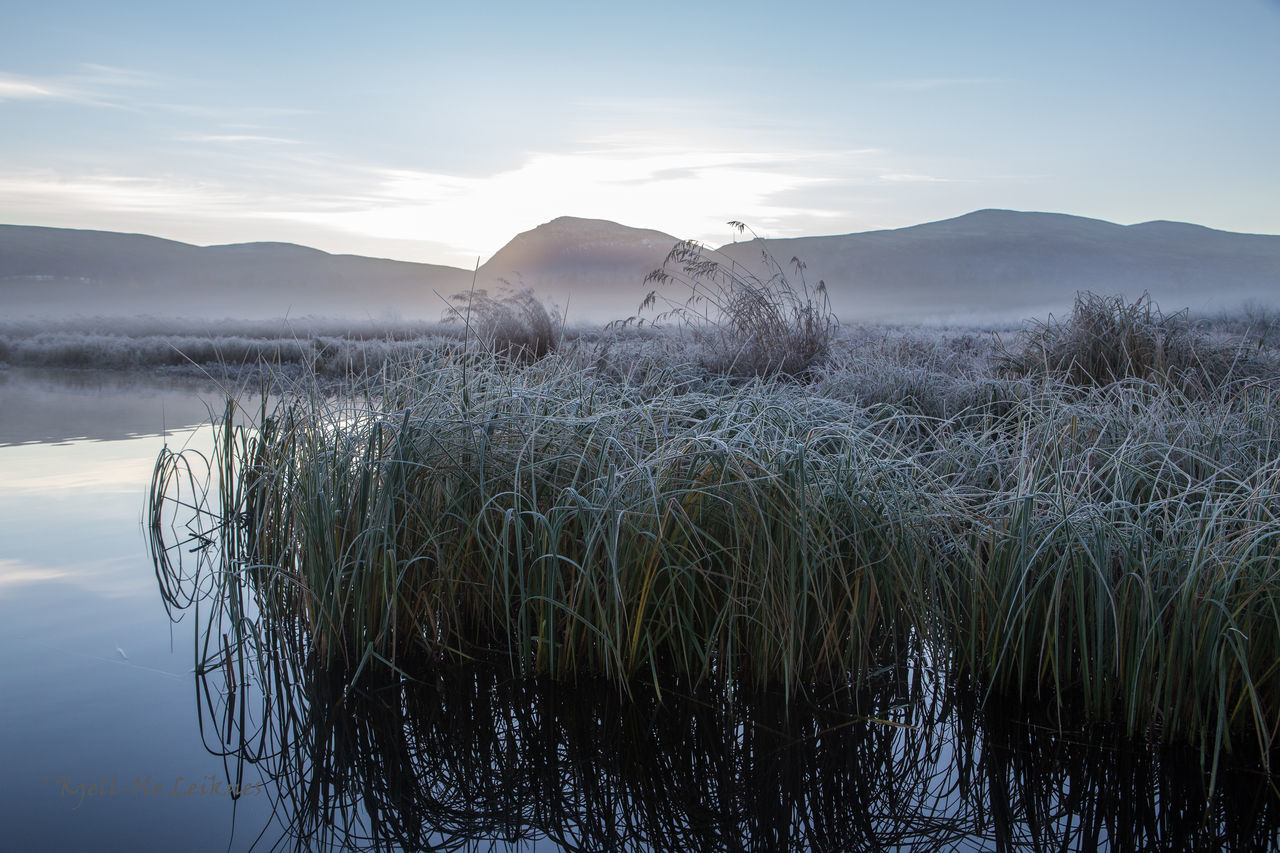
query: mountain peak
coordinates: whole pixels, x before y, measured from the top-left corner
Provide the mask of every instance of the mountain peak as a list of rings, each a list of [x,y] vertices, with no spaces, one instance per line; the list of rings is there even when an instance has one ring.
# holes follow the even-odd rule
[[[657,231],[624,225],[610,220],[569,216],[561,216],[516,235],[516,239],[536,237],[540,239],[558,238],[581,244],[596,242],[602,239],[614,239],[627,240],[640,235],[652,236],[658,235],[674,244],[675,238]]]
[[[659,231],[631,227],[607,220],[562,216],[518,234],[496,253],[483,266],[491,271],[502,267],[510,271],[520,268],[529,254],[533,253],[544,259],[553,256],[581,261],[591,256],[591,264],[596,265],[607,260],[599,255],[627,256],[637,251],[650,255],[656,247],[664,253],[677,242],[676,238]]]
[[[507,285],[517,288],[531,288],[541,296],[567,308],[575,319],[610,320],[635,310],[645,295],[645,277],[663,262],[677,238],[659,231],[635,228],[607,220],[562,216],[518,235],[499,250],[481,267],[478,282],[485,288]]]
[[[282,254],[290,254],[300,256],[326,256],[331,254],[322,250],[293,243],[274,241],[259,241],[239,243],[211,245],[205,248],[222,252],[268,252]]]

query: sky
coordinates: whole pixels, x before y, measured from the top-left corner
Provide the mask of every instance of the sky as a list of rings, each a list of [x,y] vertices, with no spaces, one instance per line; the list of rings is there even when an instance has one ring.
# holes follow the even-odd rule
[[[607,2],[193,3],[5,0],[0,7],[0,223],[140,232],[202,245],[265,240],[295,242],[327,250],[472,268],[517,234],[562,215],[605,219],[718,245],[732,239],[731,219],[773,238],[897,228],[990,208],[1062,212],[1123,223],[1168,219],[1251,233],[1280,234],[1280,0],[1078,0],[1072,4],[1029,2]]]

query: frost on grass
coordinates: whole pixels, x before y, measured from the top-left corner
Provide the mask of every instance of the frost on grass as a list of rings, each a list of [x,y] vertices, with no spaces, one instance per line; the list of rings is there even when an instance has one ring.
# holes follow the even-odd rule
[[[640,313],[663,304],[665,308],[652,321],[658,324],[669,323],[692,337],[699,345],[702,364],[714,372],[727,375],[804,377],[826,360],[840,324],[831,309],[824,281],[811,288],[804,276],[804,263],[797,258],[791,258],[792,275],[763,247],[758,270],[753,270],[690,239],[676,243],[661,268],[650,273],[645,280],[660,287],[650,292],[640,306]],[[747,229],[741,222],[729,223],[741,233]]]
[[[1187,310],[1165,315],[1146,293],[1131,303],[1121,296],[1108,297],[1086,292],[1078,295],[1071,315],[1065,321],[1050,316],[1045,322],[1033,321],[1020,333],[1013,347],[999,353],[998,369],[1007,375],[1024,376],[1039,374],[1059,377],[1078,385],[1101,385],[1136,378],[1202,395],[1233,380],[1255,378],[1266,373],[1268,368],[1248,347],[1220,343],[1208,333],[1207,325],[1193,321]]]

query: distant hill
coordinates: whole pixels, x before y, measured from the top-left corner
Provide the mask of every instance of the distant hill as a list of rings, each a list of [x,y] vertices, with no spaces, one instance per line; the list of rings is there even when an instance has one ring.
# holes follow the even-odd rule
[[[649,289],[643,284],[647,274],[660,266],[678,238],[659,231],[634,228],[603,220],[561,217],[516,236],[479,268],[477,285],[498,293],[504,286],[513,289],[529,288],[567,312],[569,321],[601,322],[625,317],[635,312]]]
[[[1236,307],[1249,300],[1280,304],[1280,236],[1252,235],[1218,231],[1194,225],[1160,221],[1127,226],[1063,214],[984,210],[951,219],[904,228],[833,236],[739,242],[721,248],[722,253],[740,262],[757,264],[763,248],[790,273],[792,256],[804,262],[808,282],[826,281],[834,307],[842,317],[915,321],[1014,320],[1068,310],[1078,290],[1135,298],[1146,290],[1167,312],[1190,306],[1195,312]]]
[[[1236,234],[1183,223],[1153,222],[1127,226],[1062,214],[983,210],[956,218],[899,229],[831,236],[736,242],[719,248],[722,255],[751,268],[766,250],[792,275],[792,256],[804,262],[809,283],[825,280],[834,307],[844,320],[959,321],[1007,321],[1067,310],[1078,290],[1135,297],[1148,290],[1165,310],[1234,308],[1248,300],[1280,305],[1280,236]],[[261,318],[283,316],[438,319],[448,296],[470,288],[473,272],[450,267],[332,254],[291,244],[256,243],[201,247],[142,235],[0,225],[0,313],[3,317],[148,314],[158,316]],[[562,217],[515,236],[477,271],[476,286],[490,290],[529,288],[568,312],[570,322],[599,322],[631,315],[649,289],[644,275],[660,266],[677,238],[668,234],[597,220]]]
[[[150,314],[159,317],[258,318],[294,316],[438,318],[444,305],[440,298],[470,286],[472,273],[450,267],[326,253],[315,249],[284,243],[252,243],[201,247],[144,235],[9,225],[0,225],[0,309],[6,317],[58,317]]]

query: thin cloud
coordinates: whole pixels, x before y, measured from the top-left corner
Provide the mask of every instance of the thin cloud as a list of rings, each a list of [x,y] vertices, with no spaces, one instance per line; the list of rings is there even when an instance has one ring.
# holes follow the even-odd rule
[[[47,214],[59,211],[108,211],[120,213],[170,212],[183,215],[239,214],[253,206],[254,198],[202,182],[102,174],[67,177],[48,172],[0,175],[0,197],[4,198],[8,207]]]
[[[879,180],[890,183],[951,183],[956,182],[952,179],[922,174],[906,173],[888,173],[879,176]]]
[[[977,77],[938,77],[934,78],[908,78],[886,81],[883,85],[896,89],[912,91],[925,91],[948,88],[985,85],[1004,82],[1003,78]]]
[[[167,111],[193,118],[209,119],[227,124],[241,123],[246,126],[254,126],[261,121],[274,118],[314,114],[314,110],[286,107],[252,107],[246,106],[224,107],[166,102],[147,103],[148,107]]]
[[[36,81],[29,78],[23,78],[5,74],[0,76],[0,102],[11,100],[66,99],[70,97],[70,93],[46,81]]]
[[[260,135],[242,134],[185,134],[175,137],[176,141],[206,143],[226,143],[230,144],[253,143],[287,145],[295,145],[302,144],[300,140]]]
[[[92,63],[82,63],[80,67],[86,76],[97,82],[117,86],[153,86],[156,82],[155,77],[150,74],[132,69],[116,66]]]
[[[156,85],[154,79],[143,73],[110,66],[87,64],[80,66],[82,71],[72,74],[38,77],[0,73],[0,102],[8,100],[56,100],[101,107],[120,107],[128,100],[121,91]]]

